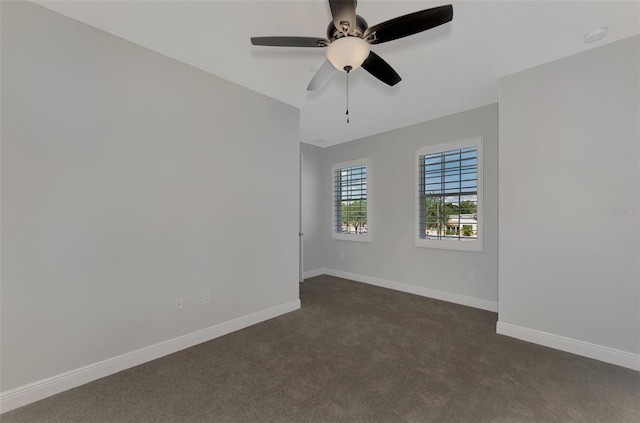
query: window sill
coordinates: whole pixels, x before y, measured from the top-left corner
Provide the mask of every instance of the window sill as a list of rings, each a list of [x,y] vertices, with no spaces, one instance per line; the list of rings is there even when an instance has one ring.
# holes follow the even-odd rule
[[[470,252],[483,252],[483,245],[481,240],[473,241],[456,241],[434,240],[418,238],[414,241],[416,247],[437,249]]]
[[[332,233],[332,239],[336,240],[362,242],[369,243],[373,242],[373,237],[369,234],[361,234],[357,235],[353,234],[344,234]]]

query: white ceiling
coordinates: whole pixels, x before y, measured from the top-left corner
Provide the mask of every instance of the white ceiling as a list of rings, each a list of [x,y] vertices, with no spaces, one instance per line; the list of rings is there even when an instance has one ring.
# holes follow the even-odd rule
[[[337,72],[327,84],[316,92],[306,92],[306,86],[325,58],[325,50],[320,48],[284,48],[251,46],[250,36],[288,35],[325,37],[328,23],[332,20],[327,0],[249,1],[183,1],[57,1],[43,0],[38,4],[301,109],[301,141],[321,146],[328,146],[496,102],[498,98],[498,79],[506,75],[640,33],[640,1],[433,1],[359,0],[357,12],[367,20],[370,26],[400,15],[444,4],[454,4],[454,20],[442,26],[413,36],[373,46],[373,50],[393,66],[403,79],[397,86],[388,87],[361,69],[352,72],[350,82],[350,125],[345,120],[346,83],[345,74]],[[609,34],[604,40],[588,45],[583,42],[584,34],[600,27],[609,27]]]

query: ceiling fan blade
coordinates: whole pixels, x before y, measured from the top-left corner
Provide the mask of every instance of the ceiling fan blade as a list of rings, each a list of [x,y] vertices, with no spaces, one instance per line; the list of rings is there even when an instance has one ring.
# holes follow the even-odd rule
[[[356,29],[356,8],[357,0],[329,0],[329,3],[335,28],[346,34],[350,33]]]
[[[453,9],[452,5],[445,5],[416,12],[398,17],[370,27],[365,31],[364,38],[371,44],[379,44],[408,36],[436,27],[452,20],[453,16]]]
[[[327,82],[335,73],[335,68],[329,60],[325,60],[323,64],[319,68],[311,80],[307,88],[307,91],[313,91],[319,88]]]
[[[329,45],[330,41],[322,38],[308,37],[284,36],[268,36],[264,37],[251,37],[251,45],[262,46],[292,47],[325,47]]]
[[[401,78],[397,73],[388,63],[375,53],[372,50],[367,58],[363,63],[362,67],[379,80],[391,86],[395,85],[402,80]]]

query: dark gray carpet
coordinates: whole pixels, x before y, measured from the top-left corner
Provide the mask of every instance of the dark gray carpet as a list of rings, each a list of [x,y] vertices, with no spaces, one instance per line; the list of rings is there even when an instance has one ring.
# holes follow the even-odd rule
[[[441,422],[640,422],[640,374],[634,371],[494,334],[497,314],[322,275],[305,281],[301,286],[302,309],[189,349],[119,373],[2,415],[3,422]]]

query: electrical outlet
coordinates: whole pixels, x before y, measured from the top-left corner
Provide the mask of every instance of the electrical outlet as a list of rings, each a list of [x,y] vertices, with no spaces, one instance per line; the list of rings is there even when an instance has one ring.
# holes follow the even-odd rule
[[[476,274],[475,270],[470,270],[468,273],[468,279],[471,280],[475,280],[476,276]]]
[[[183,297],[176,297],[175,302],[175,310],[182,310],[183,308]]]
[[[204,291],[202,295],[202,300],[203,304],[207,304],[211,302],[211,292],[209,291]]]

